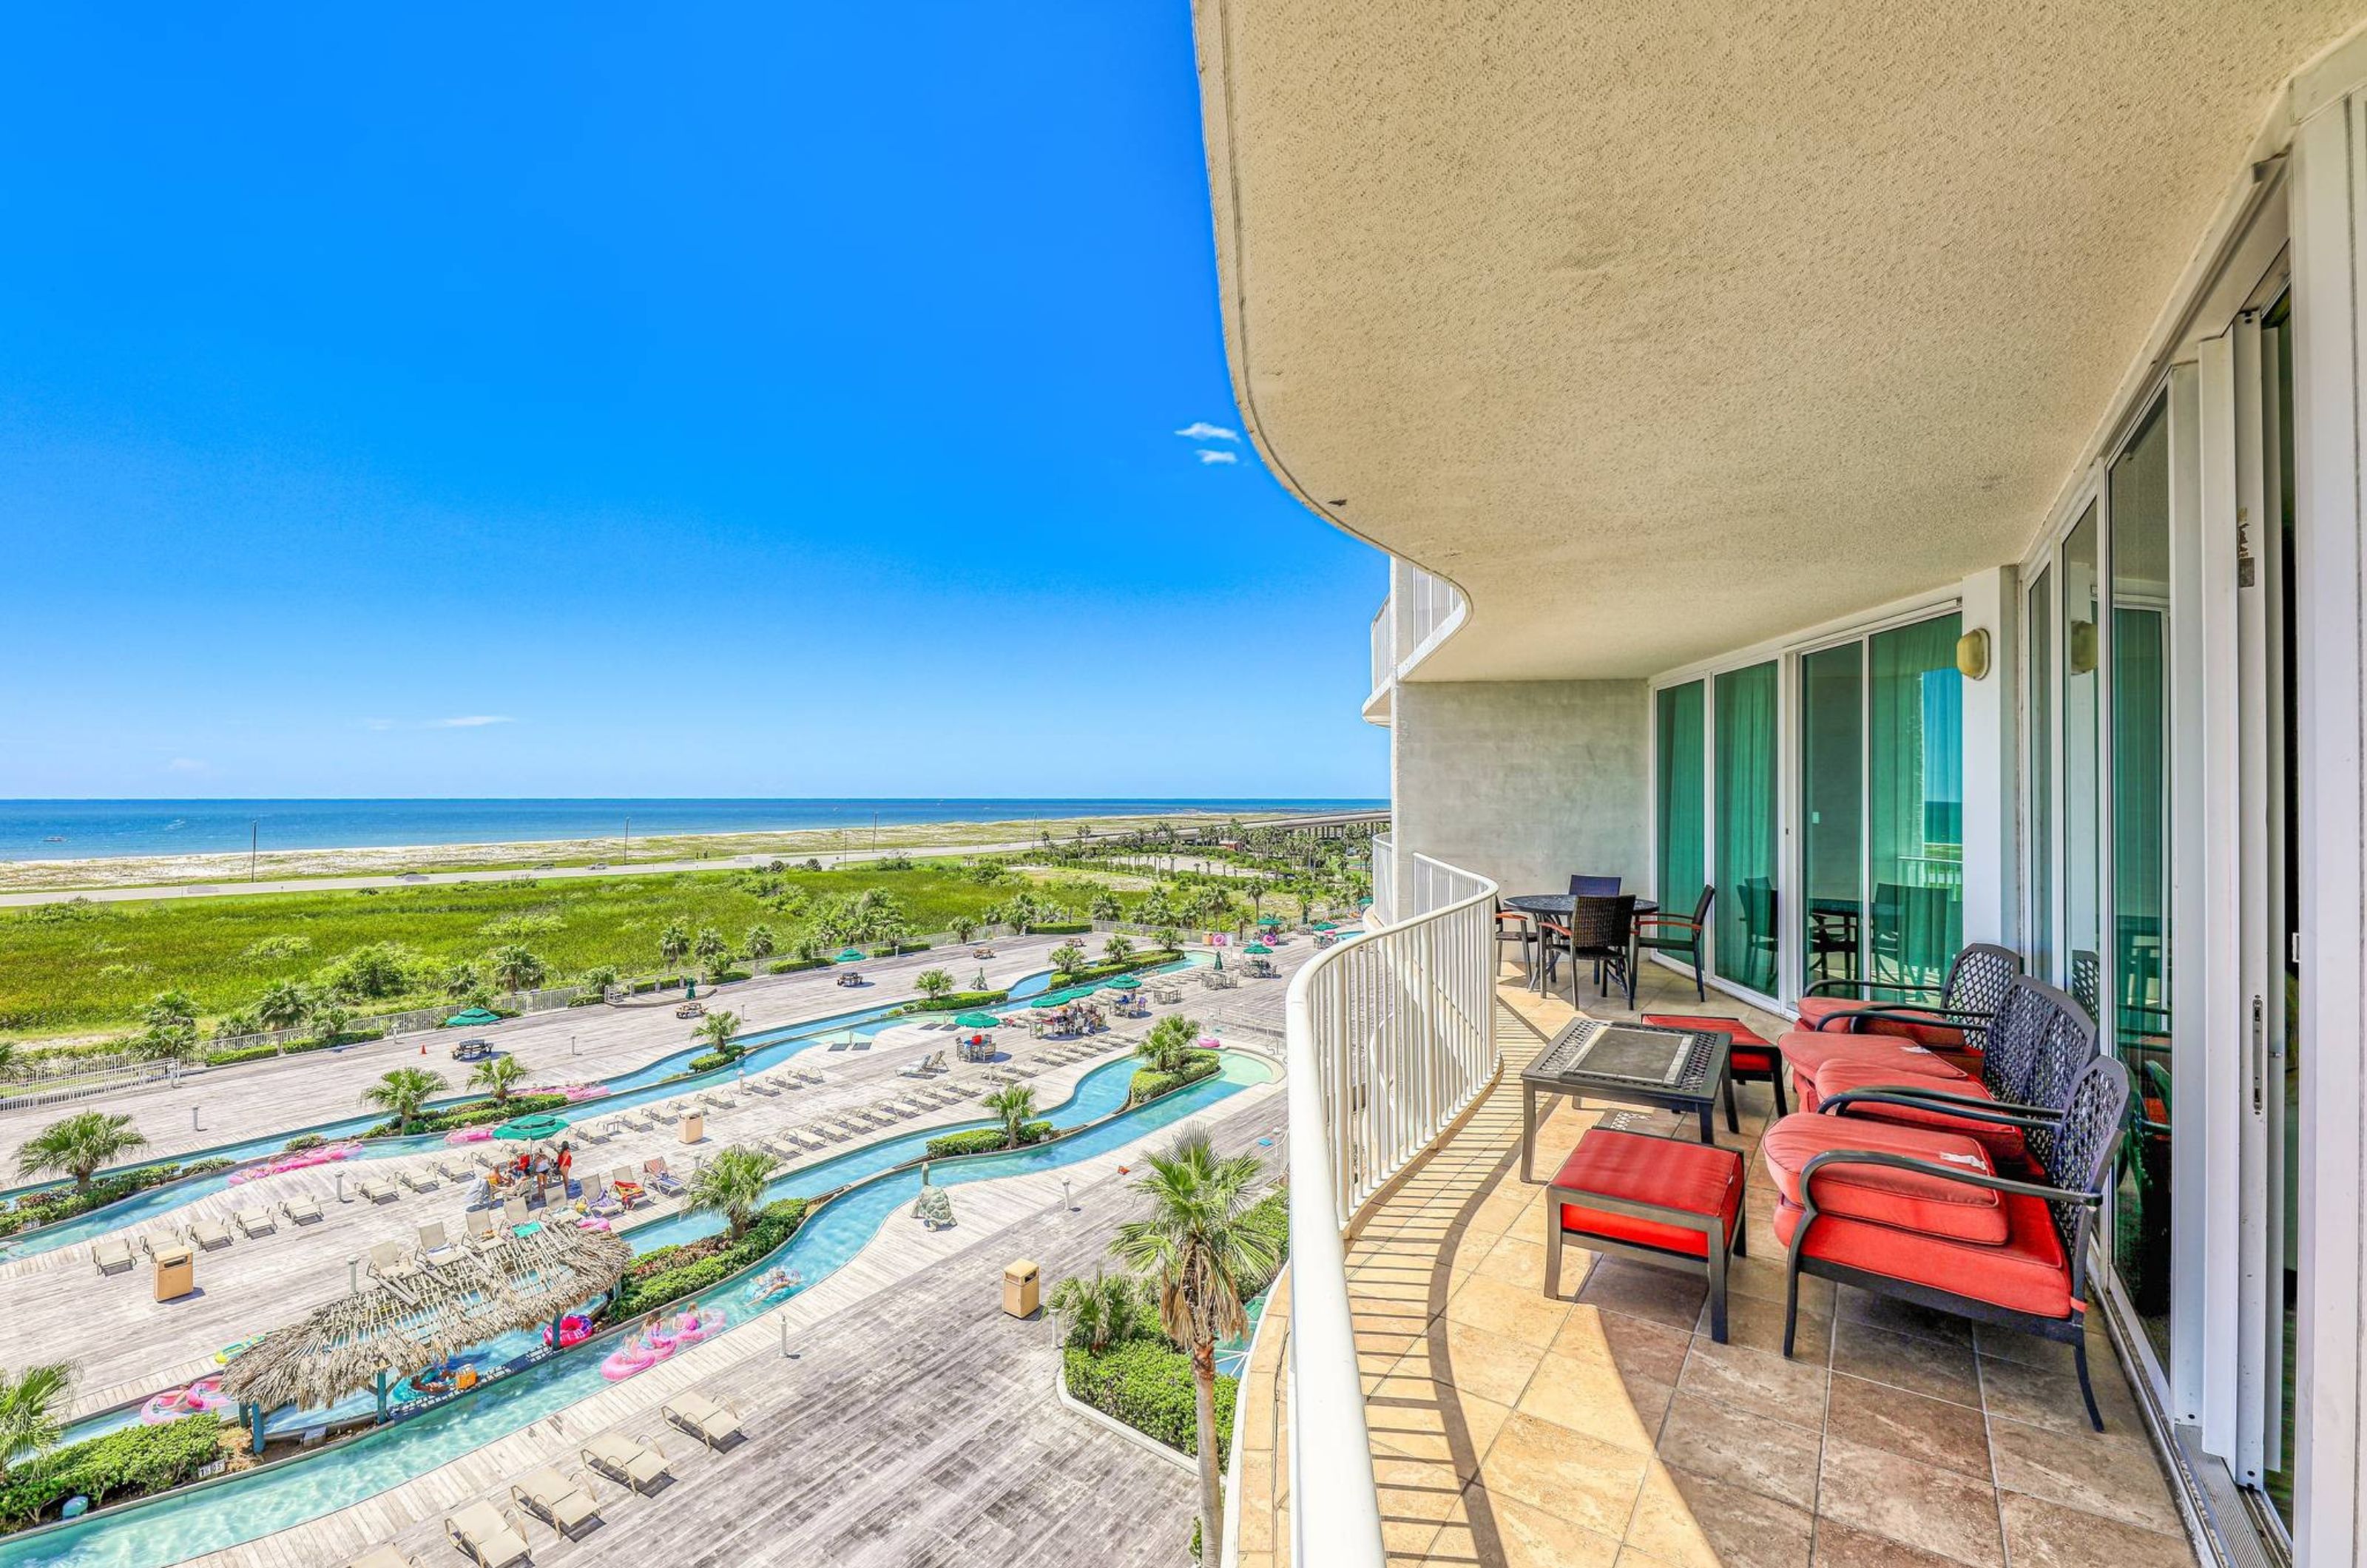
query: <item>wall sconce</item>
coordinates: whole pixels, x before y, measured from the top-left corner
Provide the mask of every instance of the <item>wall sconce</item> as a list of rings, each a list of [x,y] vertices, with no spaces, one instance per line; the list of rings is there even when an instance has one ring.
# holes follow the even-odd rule
[[[2077,675],[2092,673],[2097,670],[2100,660],[2099,629],[2096,621],[2073,621],[2069,626],[2067,649],[2068,672]]]
[[[1989,669],[1991,642],[1989,632],[1984,628],[1976,628],[1965,633],[1956,640],[1954,654],[1956,670],[1965,679],[1976,682],[1984,679]]]

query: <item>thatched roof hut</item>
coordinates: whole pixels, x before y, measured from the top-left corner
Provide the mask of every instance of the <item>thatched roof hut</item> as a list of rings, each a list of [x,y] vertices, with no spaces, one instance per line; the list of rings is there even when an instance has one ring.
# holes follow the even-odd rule
[[[534,1330],[616,1286],[633,1253],[629,1242],[608,1232],[549,1223],[485,1253],[458,1252],[440,1262],[377,1280],[357,1292],[335,1299],[288,1327],[275,1331],[231,1362],[221,1384],[231,1398],[268,1410],[288,1406],[323,1409],[347,1394],[377,1387],[382,1371],[390,1382],[426,1370],[447,1354],[512,1330]]]

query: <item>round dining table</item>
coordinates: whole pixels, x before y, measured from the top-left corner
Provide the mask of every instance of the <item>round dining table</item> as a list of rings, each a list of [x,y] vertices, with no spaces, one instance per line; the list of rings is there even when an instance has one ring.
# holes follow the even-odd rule
[[[1568,893],[1506,896],[1501,900],[1505,907],[1521,911],[1535,920],[1548,919],[1566,919],[1573,911],[1577,896]],[[1530,988],[1542,995],[1544,983],[1544,964],[1529,955],[1529,937],[1523,936],[1524,963],[1530,974]],[[1639,897],[1635,899],[1633,913],[1637,917],[1659,912],[1659,906],[1655,899]]]

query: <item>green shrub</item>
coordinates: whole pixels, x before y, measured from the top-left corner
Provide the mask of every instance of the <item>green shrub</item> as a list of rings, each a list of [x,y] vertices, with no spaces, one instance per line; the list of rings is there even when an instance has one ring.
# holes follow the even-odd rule
[[[1026,927],[1027,933],[1033,935],[1061,935],[1089,933],[1093,930],[1091,922],[1056,922],[1052,923],[1031,923]]]
[[[1007,1000],[1010,993],[1006,989],[954,993],[941,998],[919,999],[897,1009],[898,1012],[918,1012],[966,1010],[991,1006]]]
[[[1244,1278],[1238,1281],[1244,1302],[1264,1292],[1287,1261],[1289,1230],[1286,1190],[1277,1186],[1242,1216],[1243,1224],[1262,1235],[1274,1243],[1276,1260],[1275,1269],[1261,1278]]]
[[[935,1159],[998,1151],[1008,1146],[1004,1129],[998,1126],[958,1133],[931,1139],[925,1148],[926,1158]],[[1038,1144],[1052,1134],[1053,1124],[1048,1121],[1035,1121],[1024,1124],[1021,1130],[1021,1146]]]
[[[192,1416],[157,1426],[136,1426],[90,1440],[68,1445],[23,1463],[0,1481],[0,1524],[28,1524],[76,1495],[87,1496],[94,1507],[183,1484],[195,1478],[200,1469],[222,1457],[221,1440],[224,1424],[217,1416]]]
[[[413,1120],[411,1134],[449,1132],[465,1127],[502,1122],[527,1113],[561,1111],[572,1103],[564,1094],[514,1094],[503,1104],[484,1099],[452,1108],[427,1111]],[[363,1134],[366,1138],[398,1135],[401,1130],[399,1121],[391,1118],[371,1127]]]
[[[321,1134],[307,1134],[292,1137],[284,1144],[283,1150],[289,1153],[300,1152],[323,1146],[326,1141]]]
[[[1114,1344],[1098,1355],[1076,1348],[1064,1350],[1064,1381],[1070,1395],[1187,1455],[1196,1455],[1196,1420],[1193,1375],[1189,1357],[1160,1338],[1142,1338]],[[1219,1452],[1229,1450],[1238,1385],[1238,1380],[1219,1374],[1215,1381],[1215,1413]]]
[[[239,1162],[227,1158],[214,1158],[181,1164],[165,1163],[96,1178],[87,1191],[79,1195],[67,1187],[26,1194],[5,1213],[0,1213],[0,1237],[76,1216],[142,1191],[179,1179],[229,1168]]]
[[[1123,974],[1172,962],[1180,955],[1174,949],[1135,953],[1125,960],[1090,964],[1073,971],[1063,972],[1056,976],[1057,989],[1091,984]]]
[[[1147,1066],[1134,1075],[1129,1093],[1128,1105],[1138,1105],[1175,1089],[1214,1076],[1221,1070],[1221,1061],[1216,1052],[1195,1048],[1187,1052],[1183,1065],[1173,1073],[1162,1073]]]
[[[787,1198],[769,1203],[738,1243],[730,1244],[719,1237],[654,1250],[646,1258],[636,1260],[635,1269],[621,1281],[607,1315],[611,1322],[626,1321],[706,1290],[761,1260],[789,1239],[802,1223],[810,1206],[804,1198]],[[645,1275],[638,1270],[661,1258],[668,1265]],[[720,1244],[721,1249],[698,1256],[700,1249]]]
[[[808,959],[790,959],[770,964],[766,973],[776,976],[813,970],[827,967],[831,961],[823,958]]]

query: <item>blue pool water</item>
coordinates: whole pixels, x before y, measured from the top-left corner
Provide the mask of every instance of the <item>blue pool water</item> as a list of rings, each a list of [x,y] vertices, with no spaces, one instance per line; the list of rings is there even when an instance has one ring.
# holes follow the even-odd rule
[[[606,1386],[598,1368],[612,1342],[598,1340],[487,1385],[484,1391],[362,1437],[317,1460],[300,1460],[186,1495],[164,1498],[0,1546],[0,1568],[74,1564],[96,1568],[153,1568],[233,1546],[353,1505],[562,1409]],[[1261,1059],[1229,1052],[1222,1074],[1059,1143],[939,1165],[932,1179],[947,1188],[1090,1161],[1275,1075]],[[876,1174],[830,1203],[759,1268],[792,1268],[811,1287],[844,1265],[899,1208],[908,1208],[920,1190],[917,1169]],[[698,1299],[700,1308],[719,1308],[738,1325],[762,1312],[755,1273]],[[1130,1066],[1122,1061],[1096,1070],[1088,1080]],[[850,1162],[873,1154],[868,1148],[840,1158]],[[1083,1083],[1065,1110],[1082,1103]],[[823,1166],[807,1174],[827,1181]]]

